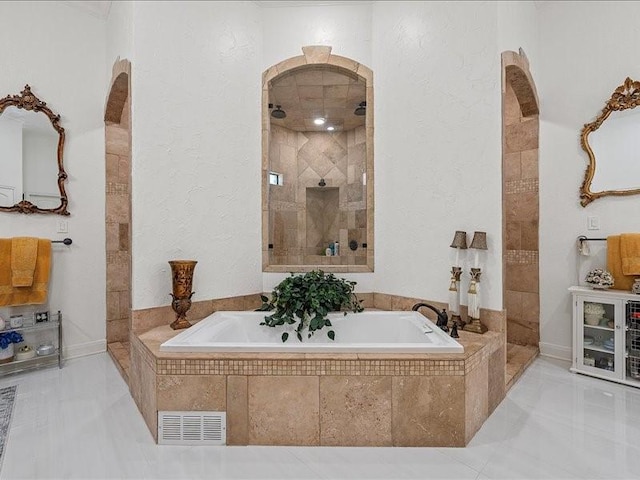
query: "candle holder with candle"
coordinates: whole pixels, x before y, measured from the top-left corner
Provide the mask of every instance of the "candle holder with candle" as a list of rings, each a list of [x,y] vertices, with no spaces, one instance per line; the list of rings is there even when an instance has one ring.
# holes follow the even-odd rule
[[[462,271],[459,258],[461,249],[466,250],[467,248],[466,232],[462,231],[456,231],[452,243],[450,247],[456,249],[455,263],[451,270],[451,279],[449,289],[449,310],[450,316],[448,328],[452,328],[455,324],[460,328],[464,327],[464,322],[460,315],[460,283]]]
[[[480,283],[481,269],[479,265],[479,250],[487,250],[486,236],[486,232],[474,232],[474,236],[470,248],[474,248],[474,267],[471,268],[471,279],[468,292],[468,310],[469,322],[464,327],[465,331],[483,334],[487,331],[487,327],[480,322]]]

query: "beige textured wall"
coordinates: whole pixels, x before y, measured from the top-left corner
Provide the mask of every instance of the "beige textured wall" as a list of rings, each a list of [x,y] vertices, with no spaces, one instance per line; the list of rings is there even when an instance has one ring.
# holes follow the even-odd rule
[[[366,156],[365,129],[361,127],[345,132],[296,132],[280,126],[272,125],[270,143],[270,170],[284,175],[283,185],[269,187],[270,209],[269,242],[273,247],[270,253],[271,263],[288,265],[303,264],[366,264],[366,250],[361,246],[366,240],[366,197],[363,182]],[[329,243],[336,240],[341,243],[340,256],[330,258],[323,255]],[[348,246],[349,240],[357,240],[358,249],[352,252]],[[326,187],[318,187],[322,178],[326,182]]]

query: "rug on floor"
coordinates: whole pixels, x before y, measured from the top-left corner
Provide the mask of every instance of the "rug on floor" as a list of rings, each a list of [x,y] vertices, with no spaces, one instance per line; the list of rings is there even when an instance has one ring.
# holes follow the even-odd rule
[[[2,388],[0,390],[0,468],[2,465],[3,455],[8,436],[15,398],[17,386],[13,386]]]

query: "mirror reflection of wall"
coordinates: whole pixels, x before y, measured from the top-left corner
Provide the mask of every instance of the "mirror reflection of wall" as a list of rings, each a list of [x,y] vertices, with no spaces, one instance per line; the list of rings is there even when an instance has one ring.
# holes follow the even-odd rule
[[[622,85],[616,88],[595,120],[584,125],[581,134],[581,145],[590,158],[580,190],[580,204],[584,207],[595,200],[608,196],[624,196],[640,194],[640,134],[640,111],[637,107],[640,96],[640,82],[627,77]]]
[[[612,112],[605,122],[589,136],[589,143],[598,161],[591,187],[592,191],[621,190],[637,189],[640,184],[640,112],[637,108]]]
[[[0,117],[0,154],[2,165],[0,172],[0,206],[10,207],[24,199],[29,201],[40,208],[56,208],[60,203],[60,195],[57,182],[58,176],[57,152],[59,137],[47,116],[39,112],[27,111],[13,107],[7,107]]]
[[[366,143],[364,107],[366,83],[362,77],[327,66],[314,65],[281,75],[272,80],[269,91],[270,114],[269,164],[270,172],[269,199],[269,264],[274,265],[367,265],[366,237],[367,228],[366,181]],[[341,245],[340,254],[327,258],[325,253],[330,244],[336,242]],[[354,240],[357,246],[354,251],[348,247]]]

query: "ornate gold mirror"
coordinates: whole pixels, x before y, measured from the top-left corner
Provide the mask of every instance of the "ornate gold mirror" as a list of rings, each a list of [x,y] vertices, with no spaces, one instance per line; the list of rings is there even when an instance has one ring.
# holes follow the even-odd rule
[[[640,103],[640,82],[628,78],[616,89],[595,121],[584,126],[581,135],[581,144],[590,159],[580,191],[580,202],[583,207],[598,198],[606,196],[623,196],[640,194],[640,160],[637,155],[640,150],[640,109],[634,110]]]
[[[263,270],[269,272],[301,272],[319,268],[331,272],[372,272],[373,266],[373,91],[371,70],[350,59],[331,54],[331,46],[302,47],[304,55],[288,59],[268,69],[263,76],[263,102],[262,106],[263,134],[262,174],[263,190]]]
[[[59,125],[60,116],[56,114],[42,101],[32,93],[30,86],[26,85],[20,95],[10,95],[0,100],[0,212],[39,213],[50,213],[64,215],[70,215],[67,210],[68,200],[63,183],[67,177],[63,164],[63,154],[65,135],[64,128]]]

